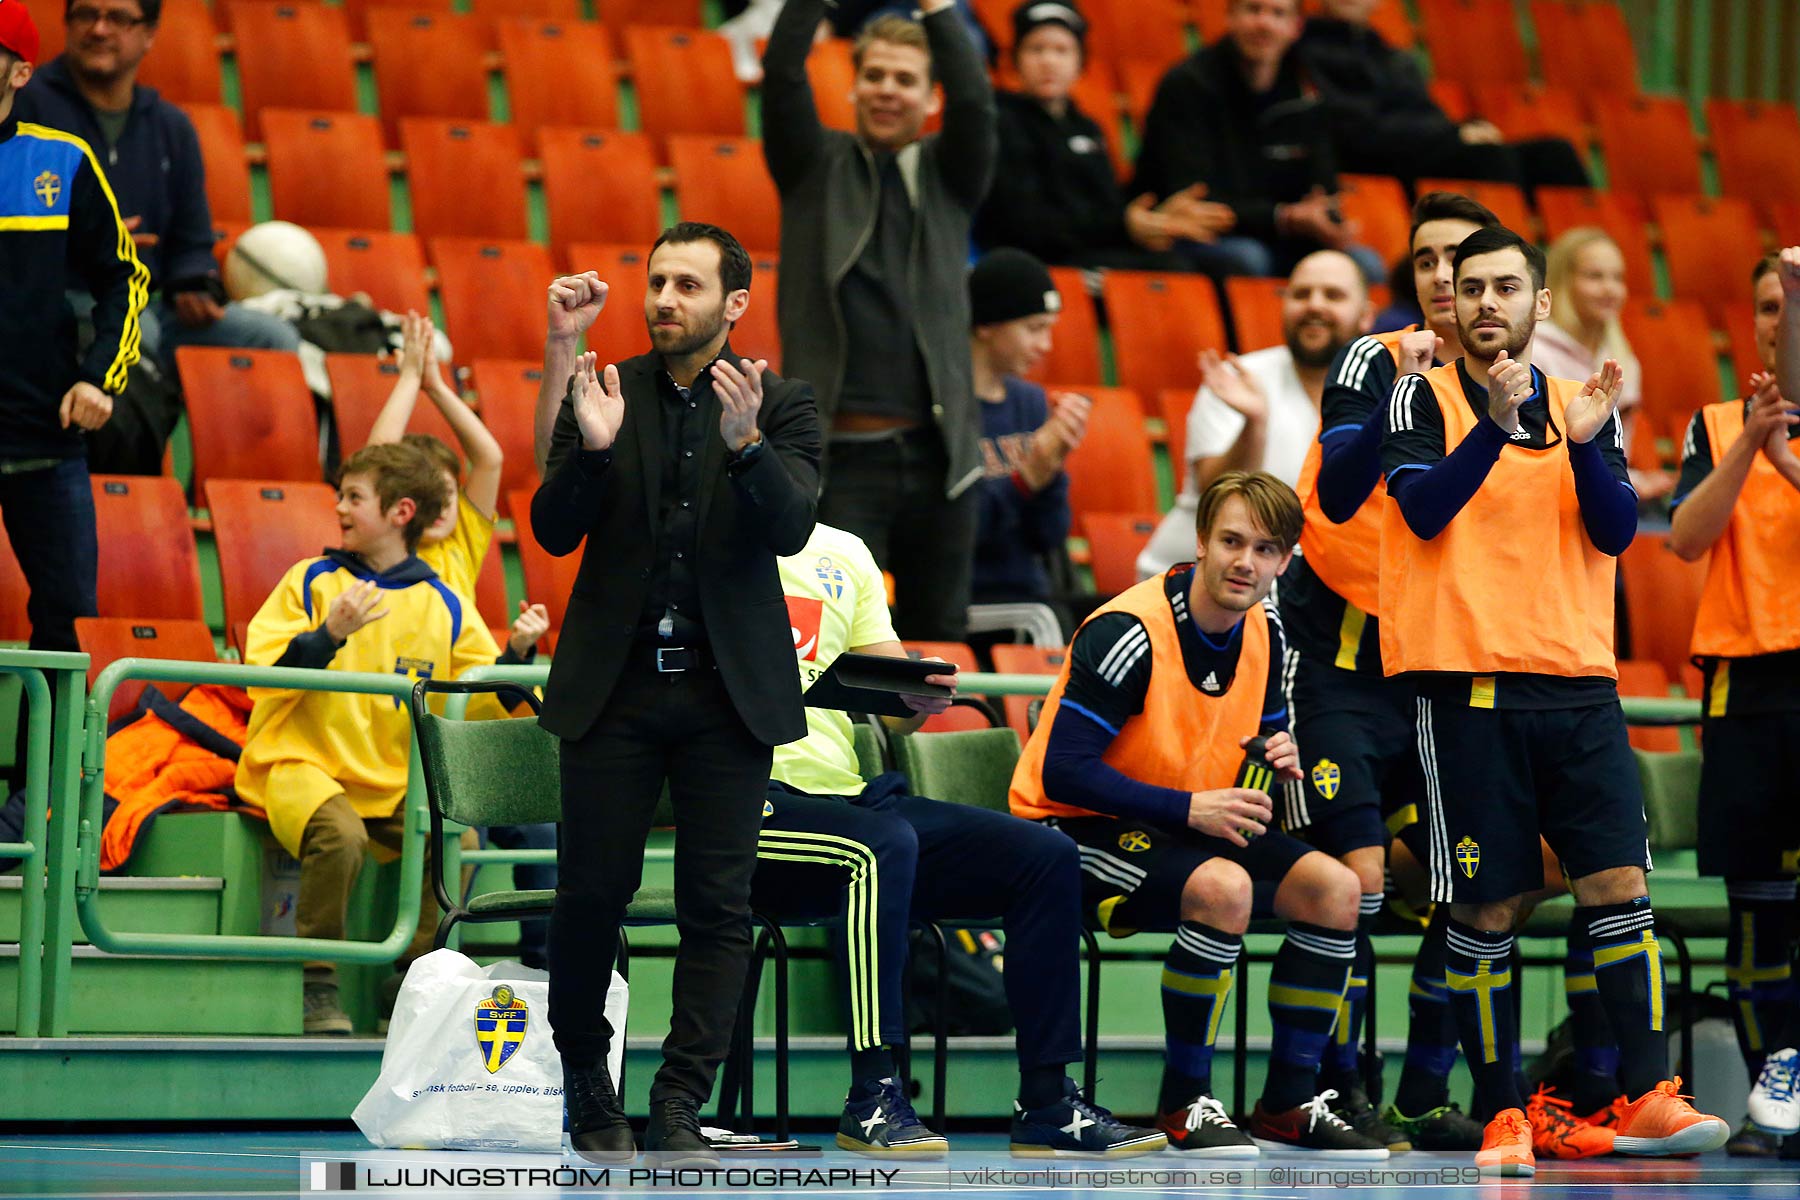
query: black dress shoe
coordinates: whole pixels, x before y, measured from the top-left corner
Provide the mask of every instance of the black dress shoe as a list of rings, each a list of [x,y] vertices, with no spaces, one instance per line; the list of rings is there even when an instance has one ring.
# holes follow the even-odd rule
[[[646,1152],[659,1156],[658,1165],[675,1167],[717,1166],[721,1159],[701,1134],[696,1101],[689,1097],[677,1096],[653,1101],[645,1141]]]
[[[604,1062],[588,1065],[564,1063],[565,1094],[572,1148],[585,1159],[598,1164],[629,1161],[636,1152],[634,1137]]]

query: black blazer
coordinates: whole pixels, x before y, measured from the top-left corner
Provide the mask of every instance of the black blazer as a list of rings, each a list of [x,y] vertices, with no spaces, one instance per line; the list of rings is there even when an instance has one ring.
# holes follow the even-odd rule
[[[765,372],[758,422],[767,446],[733,474],[720,429],[721,404],[709,385],[700,411],[707,428],[698,518],[695,572],[710,646],[728,693],[753,737],[772,746],[799,739],[807,733],[777,557],[801,551],[814,528],[821,440],[812,386]],[[626,410],[607,465],[595,466],[596,455],[581,451],[572,398],[566,394],[556,421],[545,481],[532,498],[531,522],[539,544],[560,557],[587,543],[558,638],[540,719],[544,728],[565,739],[581,738],[600,715],[631,651],[657,551],[653,542],[665,454],[657,379],[662,357],[652,352],[617,363]],[[737,361],[728,345],[721,356]]]

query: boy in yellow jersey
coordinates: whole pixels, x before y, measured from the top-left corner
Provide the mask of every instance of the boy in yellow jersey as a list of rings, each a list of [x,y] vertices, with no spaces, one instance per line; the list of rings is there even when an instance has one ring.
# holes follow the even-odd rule
[[[1764,370],[1751,377],[1749,397],[1703,406],[1689,422],[1669,544],[1686,561],[1711,555],[1691,645],[1705,672],[1704,755],[1700,787],[1699,870],[1725,878],[1728,900],[1727,977],[1740,1047],[1754,1082],[1745,1125],[1726,1146],[1733,1155],[1760,1156],[1778,1153],[1781,1137],[1800,1130],[1800,1012],[1793,989],[1797,862],[1800,858],[1800,809],[1793,792],[1800,756],[1800,611],[1793,606],[1793,548],[1800,543],[1800,461],[1789,438],[1800,423],[1773,377],[1785,304],[1778,259],[1770,254],[1753,268],[1756,345]]]
[[[906,1023],[901,997],[911,919],[999,918],[1007,936],[1006,989],[1016,1025],[1020,1084],[1011,1134],[1011,1149],[1020,1155],[1128,1157],[1164,1149],[1163,1134],[1125,1125],[1080,1095],[1064,1069],[1082,1053],[1078,1029],[1079,866],[1075,845],[1057,832],[1006,815],[912,795],[905,776],[891,772],[866,782],[860,777],[850,718],[843,711],[807,707],[808,736],[776,748],[750,899],[759,912],[844,919],[839,947],[851,1032],[851,1085],[836,1140],[840,1147],[864,1154],[914,1158],[942,1156],[947,1141],[920,1122],[898,1077],[892,1048],[906,1043]],[[803,689],[811,686],[845,651],[905,657],[890,620],[880,569],[861,538],[818,523],[801,553],[778,560]],[[909,732],[947,699],[908,698],[918,716],[906,722],[887,718],[895,732]],[[954,686],[954,666],[931,680]]]
[[[1401,827],[1399,838],[1421,863],[1427,858],[1421,821],[1404,817],[1423,810],[1424,790],[1414,738],[1415,699],[1406,683],[1382,676],[1377,589],[1381,510],[1386,501],[1380,466],[1382,415],[1399,377],[1462,353],[1455,322],[1451,257],[1465,236],[1501,224],[1490,210],[1459,193],[1435,192],[1421,196],[1413,211],[1409,244],[1416,295],[1427,325],[1359,338],[1340,351],[1328,372],[1321,403],[1321,433],[1306,457],[1297,489],[1307,517],[1299,548],[1280,588],[1279,601],[1288,650],[1283,684],[1292,727],[1302,751],[1302,779],[1284,787],[1283,828],[1350,866],[1361,883],[1357,952],[1344,1007],[1322,1065],[1320,1084],[1338,1092],[1337,1112],[1354,1127],[1396,1149],[1471,1150],[1480,1146],[1481,1128],[1449,1101],[1448,1078],[1456,1056],[1456,1036],[1444,989],[1442,916],[1427,929],[1414,963],[1405,1067],[1392,1105],[1378,1117],[1363,1086],[1359,1050],[1373,951],[1369,936],[1382,905],[1389,816]]]
[[[1485,1174],[1534,1174],[1533,1134],[1513,1068],[1512,932],[1526,894],[1543,886],[1540,832],[1562,861],[1578,904],[1572,920],[1593,937],[1597,990],[1622,1051],[1620,1071],[1628,1098],[1620,1107],[1613,1148],[1626,1154],[1687,1154],[1718,1147],[1730,1133],[1724,1121],[1695,1112],[1668,1077],[1661,962],[1646,879],[1649,860],[1642,801],[1617,694],[1612,638],[1615,559],[1635,534],[1636,510],[1615,409],[1622,374],[1611,360],[1585,383],[1546,378],[1528,364],[1531,336],[1550,308],[1542,252],[1508,229],[1483,229],[1465,237],[1454,255],[1457,321],[1465,358],[1401,380],[1388,406],[1381,452],[1390,502],[1383,513],[1379,591],[1383,670],[1410,677],[1418,693],[1420,753],[1431,803],[1434,900],[1451,902],[1445,971],[1459,1034],[1476,1085],[1475,1116],[1489,1122],[1476,1163]]]
[[[1197,1157],[1255,1157],[1260,1143],[1342,1159],[1387,1159],[1387,1147],[1355,1130],[1329,1109],[1335,1093],[1316,1091],[1316,1074],[1348,982],[1355,949],[1358,880],[1343,864],[1270,828],[1273,778],[1297,778],[1297,757],[1280,692],[1283,655],[1279,617],[1262,603],[1289,559],[1303,520],[1298,496],[1267,472],[1221,474],[1198,498],[1196,558],[1130,588],[1098,610],[1082,625],[1012,779],[1011,810],[1063,830],[1081,847],[1083,910],[1116,937],[1137,930],[1175,930],[1161,979],[1167,1058],[1156,1111],[1172,1147]],[[1245,1134],[1211,1094],[1211,1060],[1217,1032],[1253,906],[1288,920],[1287,937],[1273,964],[1269,992],[1274,1039],[1268,1079]],[[1252,737],[1266,737],[1265,762],[1253,763],[1260,787],[1233,786]]]
[[[496,647],[468,597],[445,584],[414,554],[420,536],[449,501],[441,476],[430,460],[409,446],[367,446],[343,464],[337,509],[343,534],[343,547],[293,565],[250,623],[245,659],[250,664],[452,678],[472,666],[496,662]],[[408,708],[396,698],[332,692],[252,688],[254,706],[235,781],[241,799],[266,810],[276,840],[301,863],[295,930],[300,937],[344,938],[348,899],[370,842],[391,858],[401,846],[411,733]],[[306,1033],[348,1035],[351,1026],[338,1003],[335,969],[321,962],[306,967]],[[435,928],[429,888],[413,945],[403,962],[429,949]]]

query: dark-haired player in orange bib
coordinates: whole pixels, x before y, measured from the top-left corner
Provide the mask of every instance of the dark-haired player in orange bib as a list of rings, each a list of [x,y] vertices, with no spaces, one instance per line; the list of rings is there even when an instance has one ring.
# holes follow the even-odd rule
[[[1800,805],[1794,783],[1800,775],[1800,606],[1796,606],[1795,548],[1800,545],[1800,462],[1789,436],[1800,424],[1776,382],[1777,340],[1786,307],[1777,256],[1760,259],[1753,270],[1756,345],[1764,370],[1751,377],[1748,397],[1706,405],[1695,413],[1688,426],[1670,536],[1670,549],[1690,562],[1712,552],[1690,646],[1704,672],[1703,759],[1699,797],[1699,871],[1725,878],[1729,912],[1725,973],[1740,1047],[1753,1082],[1745,1125],[1726,1145],[1732,1155],[1769,1156],[1781,1151],[1781,1139],[1800,1130],[1800,1003],[1795,1002],[1793,960],[1800,915],[1796,907],[1796,867],[1800,860]]]
[[[1465,358],[1402,380],[1390,403],[1382,446],[1390,503],[1383,513],[1380,595],[1383,669],[1410,677],[1418,692],[1421,761],[1431,798],[1434,899],[1451,902],[1445,969],[1460,1039],[1475,1082],[1475,1116],[1489,1121],[1476,1162],[1484,1175],[1534,1174],[1533,1133],[1512,1066],[1512,941],[1523,897],[1543,885],[1540,832],[1563,863],[1578,905],[1572,918],[1592,935],[1598,992],[1622,1051],[1620,1074],[1630,1099],[1620,1105],[1613,1147],[1624,1154],[1689,1154],[1719,1147],[1730,1134],[1725,1121],[1695,1112],[1668,1077],[1661,961],[1647,885],[1648,849],[1642,801],[1617,694],[1612,636],[1615,559],[1635,535],[1636,511],[1615,410],[1622,374],[1611,360],[1585,383],[1547,378],[1528,364],[1532,333],[1551,307],[1542,252],[1510,230],[1492,229],[1464,238],[1454,258],[1457,318]]]
[[[1321,1086],[1337,1091],[1339,1116],[1392,1149],[1471,1150],[1479,1146],[1482,1129],[1448,1100],[1457,1042],[1444,982],[1442,915],[1427,929],[1414,963],[1405,1067],[1393,1103],[1378,1117],[1363,1087],[1358,1052],[1373,951],[1369,936],[1380,914],[1391,833],[1421,864],[1426,861],[1423,782],[1416,748],[1414,695],[1404,681],[1384,678],[1380,659],[1378,577],[1381,511],[1385,503],[1380,457],[1382,417],[1399,376],[1432,366],[1435,349],[1454,357],[1462,352],[1456,329],[1450,261],[1457,245],[1472,232],[1501,224],[1491,211],[1460,193],[1434,192],[1422,196],[1414,208],[1410,239],[1415,290],[1428,326],[1359,338],[1339,353],[1330,370],[1322,399],[1320,436],[1307,455],[1298,486],[1307,519],[1299,551],[1282,581],[1278,598],[1290,648],[1283,683],[1304,776],[1284,789],[1283,827],[1351,867],[1361,882],[1357,957],[1344,1005],[1321,1069]]]

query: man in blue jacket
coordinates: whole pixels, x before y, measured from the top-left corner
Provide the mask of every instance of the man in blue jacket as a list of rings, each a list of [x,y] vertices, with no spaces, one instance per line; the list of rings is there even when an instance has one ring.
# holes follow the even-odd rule
[[[16,93],[31,77],[39,36],[22,0],[0,0],[0,515],[30,591],[27,607],[33,649],[76,650],[75,617],[96,614],[97,536],[82,432],[105,425],[129,367],[138,357],[139,319],[147,293],[147,277],[117,210],[106,177],[88,146],[77,137],[18,120],[13,110]],[[86,353],[78,356],[74,322],[64,296],[73,288],[90,293],[96,337]]]
[[[292,326],[276,317],[228,303],[213,253],[214,231],[204,187],[205,169],[196,132],[188,116],[153,89],[136,84],[138,69],[154,43],[163,0],[69,0],[63,17],[68,31],[65,52],[45,65],[19,99],[20,118],[81,136],[101,159],[161,302],[143,315],[145,350],[171,369],[177,345],[203,345],[296,350],[300,339]]]

